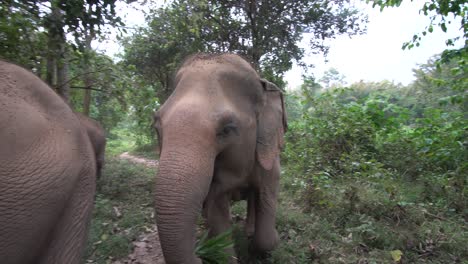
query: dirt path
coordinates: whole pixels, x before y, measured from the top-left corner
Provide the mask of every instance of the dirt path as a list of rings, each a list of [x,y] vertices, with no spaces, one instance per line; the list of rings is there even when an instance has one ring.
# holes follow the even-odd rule
[[[156,225],[153,225],[150,230],[140,235],[133,243],[134,248],[132,253],[126,257],[122,259],[112,262],[112,264],[165,264],[159,240],[158,231]],[[158,161],[134,156],[128,153],[129,152],[125,152],[118,156],[119,158],[124,159],[150,167],[155,168],[158,166]]]
[[[147,167],[156,168],[158,165],[159,164],[158,160],[146,159],[148,158],[137,157],[132,155],[127,152],[125,152],[121,154],[120,153],[119,158],[124,159],[131,161],[135,163],[146,165]]]
[[[153,230],[147,233],[145,233],[139,236],[136,241],[132,242],[134,247],[133,252],[126,257],[122,259],[112,262],[112,264],[165,264],[159,240],[158,232],[155,224],[152,228]]]

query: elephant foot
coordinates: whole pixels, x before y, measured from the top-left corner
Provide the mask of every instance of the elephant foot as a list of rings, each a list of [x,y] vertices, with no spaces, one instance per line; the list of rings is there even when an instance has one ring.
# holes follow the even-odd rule
[[[268,252],[274,250],[277,246],[279,242],[279,237],[278,233],[275,228],[272,231],[268,232],[261,232],[263,233],[256,232],[253,238],[252,245],[252,249],[257,252]]]
[[[169,257],[165,257],[165,262],[168,264],[203,264],[203,261],[199,258],[197,256],[193,255],[193,256],[189,258],[179,259],[172,259]]]
[[[254,246],[252,242],[250,245],[249,243],[248,250],[249,253],[248,258],[248,262],[246,263],[271,263],[271,253],[270,251],[266,252],[262,252],[257,249]]]
[[[187,262],[187,264],[191,263],[198,264],[203,264],[203,262],[200,258],[196,257],[194,257],[192,261]]]

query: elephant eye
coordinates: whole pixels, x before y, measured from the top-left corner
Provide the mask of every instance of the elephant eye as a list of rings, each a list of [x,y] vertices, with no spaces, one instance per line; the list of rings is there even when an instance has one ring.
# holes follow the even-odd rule
[[[233,124],[235,123],[229,123],[225,125],[224,125],[222,129],[217,134],[218,137],[223,137],[223,138],[228,136],[233,133],[237,135],[238,135],[237,127]]]

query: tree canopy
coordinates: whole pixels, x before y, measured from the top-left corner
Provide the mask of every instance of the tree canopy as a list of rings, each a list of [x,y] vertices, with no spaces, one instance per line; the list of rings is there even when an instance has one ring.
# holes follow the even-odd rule
[[[152,11],[147,18],[148,27],[139,29],[138,33],[123,42],[126,49],[124,59],[127,63],[135,65],[137,71],[143,74],[149,80],[156,78],[166,89],[168,72],[172,72],[182,56],[194,52],[233,52],[242,55],[266,76],[279,84],[283,84],[282,75],[292,67],[293,61],[303,65],[304,50],[300,46],[300,42],[306,33],[311,36],[309,44],[311,52],[326,54],[328,50],[327,41],[339,35],[345,34],[351,36],[365,32],[367,17],[351,5],[350,1],[345,0],[335,1],[326,0],[314,1],[303,0],[297,1],[256,1],[252,0],[234,1],[187,0],[175,0],[170,4]]]

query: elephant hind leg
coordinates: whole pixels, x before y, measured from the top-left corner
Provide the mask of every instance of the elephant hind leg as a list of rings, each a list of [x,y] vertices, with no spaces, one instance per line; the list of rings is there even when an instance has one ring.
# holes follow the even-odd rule
[[[67,204],[63,214],[55,227],[53,231],[52,237],[48,248],[38,263],[43,264],[78,264],[82,262],[82,256],[86,243],[88,227],[90,221],[94,203],[95,189],[95,169],[94,164],[89,163],[89,165],[83,167],[80,177],[75,187],[74,192],[71,196]]]

